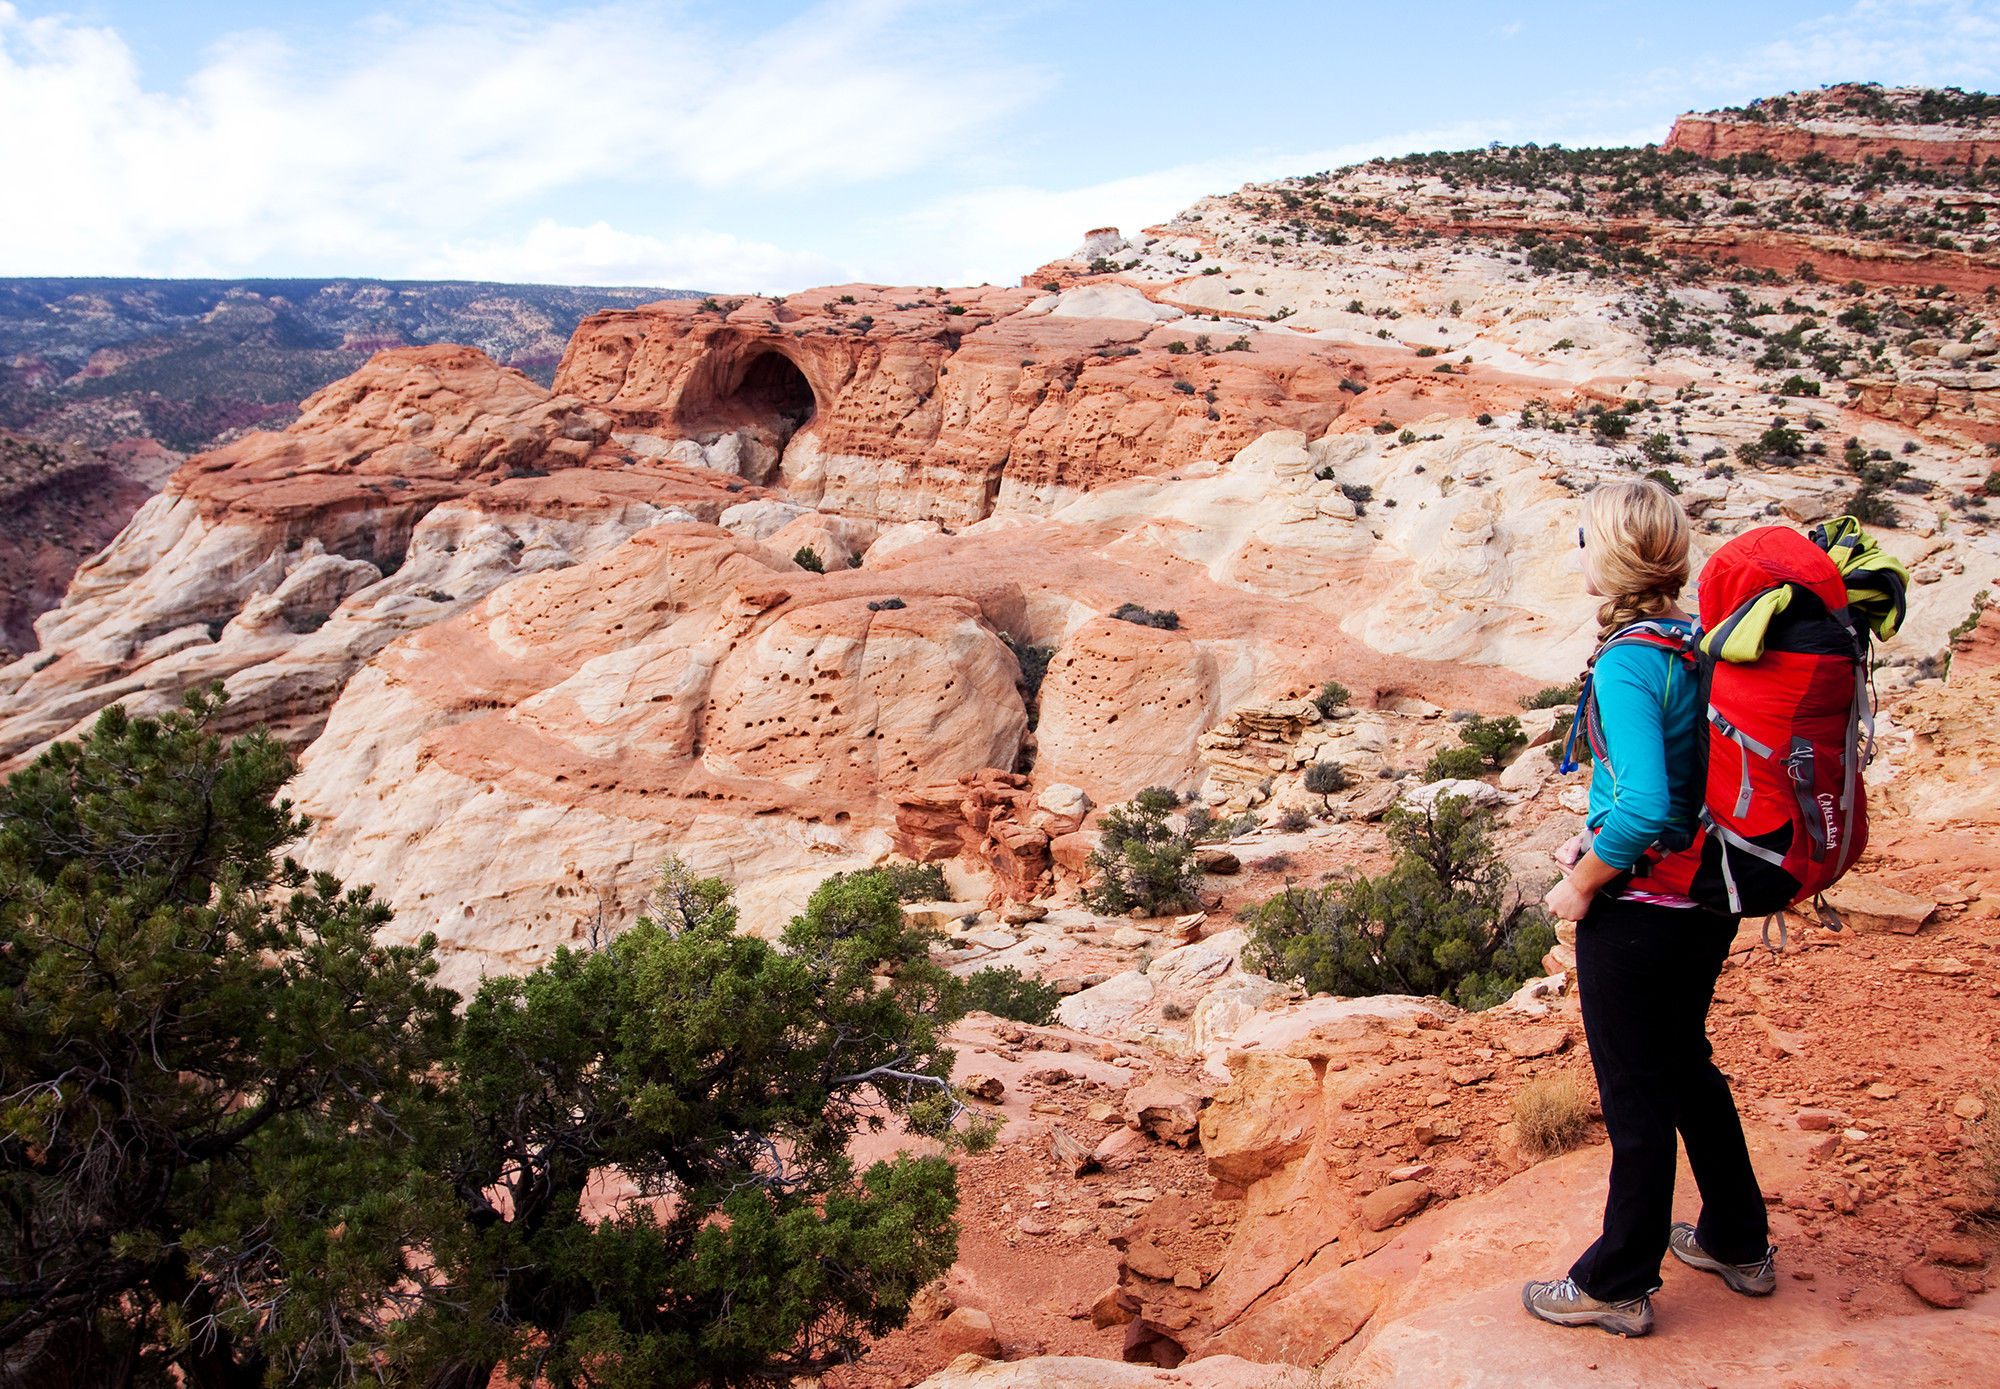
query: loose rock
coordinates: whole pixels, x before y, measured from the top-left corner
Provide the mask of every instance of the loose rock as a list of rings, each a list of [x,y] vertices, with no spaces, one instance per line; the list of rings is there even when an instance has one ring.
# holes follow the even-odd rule
[[[1432,1189],[1421,1181],[1407,1180],[1394,1182],[1364,1197],[1360,1203],[1360,1219],[1366,1230],[1380,1232],[1422,1209],[1431,1199]]]
[[[971,1354],[990,1359],[998,1358],[1002,1352],[991,1318],[985,1311],[960,1306],[944,1318],[937,1333],[936,1343],[942,1355],[953,1356]]]
[[[1931,1306],[1943,1309],[1961,1309],[1966,1303],[1966,1294],[1948,1274],[1935,1266],[1924,1264],[1911,1264],[1902,1271],[1903,1282],[1920,1298]]]

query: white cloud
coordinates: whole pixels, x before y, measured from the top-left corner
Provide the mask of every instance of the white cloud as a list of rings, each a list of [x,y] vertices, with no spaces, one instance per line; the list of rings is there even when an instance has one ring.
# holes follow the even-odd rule
[[[1115,225],[1128,234],[1170,218],[1202,197],[1230,191],[1244,183],[1341,167],[1374,157],[1443,148],[1458,149],[1511,137],[1511,130],[1499,122],[1402,133],[1329,149],[1263,152],[1182,165],[1074,189],[1057,190],[1007,185],[937,199],[895,222],[889,234],[878,238],[884,250],[860,268],[872,278],[922,284],[1014,283],[1040,265],[1076,249],[1088,229]]]
[[[381,14],[307,53],[268,34],[233,34],[211,48],[193,76],[169,88],[150,82],[118,32],[68,17],[30,19],[0,0],[0,181],[12,203],[0,224],[0,274],[437,274],[572,282],[605,280],[777,292],[855,273],[908,283],[1009,282],[1076,245],[1086,227],[1115,223],[1130,232],[1243,181],[1330,167],[1375,155],[1530,138],[1579,144],[1663,139],[1672,112],[1848,77],[1990,86],[2000,71],[2000,0],[1860,0],[1747,50],[1718,37],[1708,59],[1565,97],[1533,98],[1510,119],[1386,137],[1330,150],[1253,152],[1062,189],[1023,176],[1004,150],[1033,148],[1034,132],[1000,127],[1052,85],[1050,71],[1001,58],[991,28],[1012,10],[971,0],[823,0],[788,23],[741,37],[750,20],[673,0],[609,0],[540,17],[515,0],[449,0],[413,19]],[[1001,169],[989,186],[927,196],[926,177],[963,190],[973,166]],[[755,230],[744,208],[767,218],[791,202],[784,231]],[[861,202],[857,189],[883,211],[861,220],[827,210]]]
[[[1663,67],[1612,90],[1591,91],[1566,103],[1562,114],[1550,113],[1553,120],[1602,126],[1628,124],[1636,114],[1700,109],[1847,81],[1878,81],[1886,85],[1955,85],[1990,90],[2000,76],[2000,5],[1991,0],[1856,0],[1845,9],[1799,23],[1774,41],[1741,49],[1725,45],[1709,57],[1681,65]]]
[[[588,226],[570,226],[543,219],[521,237],[487,241],[472,240],[449,243],[410,266],[411,277],[515,282],[658,286],[736,292],[790,293],[796,289],[852,279],[846,268],[816,253],[791,252],[767,243],[745,241],[725,233],[700,233],[663,239],[619,231],[601,220]]]
[[[976,130],[1038,91],[1041,78],[1022,68],[973,60],[974,21],[939,23],[938,7],[885,0],[836,0],[742,44],[633,0],[541,20],[505,11],[366,26],[342,53],[302,55],[269,36],[238,35],[215,49],[199,72],[175,92],[148,88],[130,51],[114,31],[59,18],[29,20],[0,0],[0,186],[32,199],[36,215],[0,221],[0,267],[10,273],[225,273],[272,261],[353,273],[393,269],[444,240],[533,215],[561,192],[612,182],[651,189],[814,192],[920,170],[951,153]]]
[[[1991,0],[1859,0],[1846,11],[1799,25],[1790,35],[1741,56],[1715,61],[1695,75],[1706,84],[1751,89],[1761,94],[1840,81],[1880,81],[1892,85],[1983,84],[2000,72],[2000,16]]]

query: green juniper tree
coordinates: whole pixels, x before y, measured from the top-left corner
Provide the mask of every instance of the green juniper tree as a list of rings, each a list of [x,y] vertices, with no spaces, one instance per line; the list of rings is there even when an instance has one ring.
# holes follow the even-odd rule
[[[945,1158],[904,1155],[857,1173],[845,1152],[857,1131],[900,1115],[919,1131],[943,1135],[956,1114],[943,1031],[962,1009],[963,987],[927,959],[933,935],[907,925],[889,875],[873,872],[829,879],[784,933],[781,948],[738,932],[726,889],[669,862],[649,916],[596,952],[564,951],[525,978],[488,979],[469,1004],[457,1058],[460,1147],[443,1161],[479,1235],[451,1279],[470,1302],[491,1299],[482,1327],[452,1329],[461,1354],[432,1384],[482,1387],[497,1363],[524,1379],[561,1385],[660,1386],[741,1384],[812,1373],[855,1357],[863,1338],[901,1325],[913,1294],[956,1258],[955,1171]],[[606,1210],[585,1209],[595,1174],[614,1168],[637,1195]]]
[[[58,744],[0,789],[0,1205],[0,1365],[22,1383],[60,1385],[168,1384],[170,1375],[201,1389],[365,1377],[364,1348],[378,1345],[431,1279],[413,1236],[453,1218],[449,1192],[406,1158],[412,1116],[436,1099],[434,1071],[452,1037],[454,995],[432,984],[431,941],[391,946],[376,937],[390,913],[369,895],[277,857],[305,825],[276,794],[293,770],[281,747],[260,733],[225,744],[207,728],[222,707],[219,694],[192,694],[183,712],[152,720],[109,707],[82,741]]]
[[[1146,787],[1128,805],[1108,808],[1096,822],[1102,838],[1087,863],[1102,876],[1086,896],[1091,906],[1103,912],[1122,913],[1136,907],[1149,914],[1188,910],[1193,904],[1202,873],[1194,858],[1194,840],[1189,833],[1174,831],[1166,817],[1178,802],[1174,792],[1164,787]]]
[[[890,873],[831,878],[775,945],[737,932],[727,887],[670,863],[640,923],[589,950],[564,950],[526,977],[488,980],[466,1006],[434,983],[433,941],[384,943],[387,906],[277,856],[306,826],[277,795],[293,766],[261,732],[226,744],[212,732],[220,693],[191,696],[186,712],[152,720],[109,709],[82,742],[57,745],[0,790],[0,1378],[39,1388],[377,1383],[484,1389],[495,1369],[554,1387],[769,1383],[853,1359],[863,1338],[901,1325],[913,1294],[956,1257],[954,1170],[943,1157],[905,1155],[855,1171],[848,1140],[893,1121],[945,1139],[959,1114],[943,1034],[966,1003],[966,987],[928,961],[933,935],[906,924]]]

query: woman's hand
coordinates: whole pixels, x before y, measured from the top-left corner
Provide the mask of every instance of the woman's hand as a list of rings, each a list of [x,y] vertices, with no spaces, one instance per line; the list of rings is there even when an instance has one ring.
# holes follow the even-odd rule
[[[1585,834],[1580,832],[1552,851],[1552,857],[1563,869],[1568,870],[1574,867],[1587,846]]]
[[[1552,914],[1561,919],[1573,922],[1581,922],[1589,912],[1592,904],[1592,896],[1581,891],[1567,878],[1563,878],[1552,888],[1545,899],[1545,904]]]

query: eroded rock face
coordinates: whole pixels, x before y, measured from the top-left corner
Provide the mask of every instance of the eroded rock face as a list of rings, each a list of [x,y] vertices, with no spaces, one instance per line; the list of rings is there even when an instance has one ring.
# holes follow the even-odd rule
[[[562,566],[663,520],[715,519],[732,497],[723,478],[677,466],[634,470],[624,455],[601,448],[608,421],[463,347],[390,350],[306,403],[299,421],[282,434],[255,434],[189,462],[102,553],[80,568],[62,604],[37,621],[40,649],[0,672],[0,764],[18,758],[117,699],[142,712],[167,708],[190,686],[222,679],[232,694],[226,731],[267,723],[298,747],[311,739],[350,675],[396,636],[450,616],[516,576]]]
[[[1853,164],[1888,155],[1892,149],[1909,162],[1931,165],[1981,165],[2000,152],[2000,137],[1985,132],[1963,132],[1912,124],[1887,128],[1859,121],[1801,121],[1732,119],[1716,114],[1688,114],[1677,118],[1664,148],[1687,151],[1714,160],[1746,154],[1765,154],[1789,163],[1815,154],[1839,163]]]
[[[998,505],[1041,509],[1116,477],[1161,473],[1233,452],[1274,426],[1322,431],[1347,405],[1339,384],[1347,365],[1286,341],[1259,358],[1223,362],[1215,407],[1177,392],[1167,344],[1194,336],[1170,322],[1183,316],[1128,289],[1122,301],[1088,302],[1089,288],[1072,304],[1043,307],[1029,290],[956,290],[945,296],[856,284],[769,299],[734,300],[720,313],[679,301],[595,315],[580,325],[556,378],[556,391],[588,400],[633,430],[709,440],[747,431],[766,449],[782,449],[779,479],[793,498],[828,511],[892,520],[976,521]]]
[[[645,530],[594,560],[510,585],[464,614],[398,641],[349,685],[304,761],[297,799],[319,822],[303,850],[349,880],[398,883],[398,932],[436,929],[469,971],[483,955],[524,962],[604,920],[625,921],[665,853],[741,883],[750,925],[773,930],[829,868],[866,862],[885,848],[894,792],[920,779],[1012,762],[1025,724],[1011,657],[973,601],[915,594],[892,610],[847,593],[866,577],[805,575],[719,527],[682,523]]]
[[[1048,814],[1039,812],[1027,776],[988,768],[954,781],[897,791],[894,838],[897,852],[915,862],[961,858],[982,864],[993,872],[1004,895],[1018,903],[1025,903],[1045,890],[1051,873],[1050,833],[1039,823]],[[1046,908],[1020,906],[1009,909],[1009,918],[1025,922],[1046,914]]]

